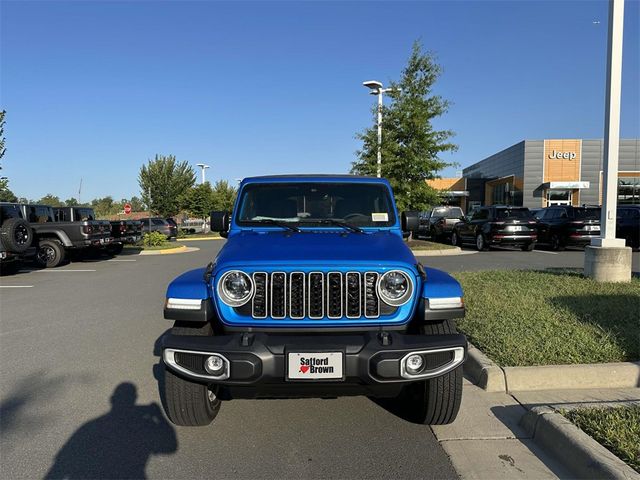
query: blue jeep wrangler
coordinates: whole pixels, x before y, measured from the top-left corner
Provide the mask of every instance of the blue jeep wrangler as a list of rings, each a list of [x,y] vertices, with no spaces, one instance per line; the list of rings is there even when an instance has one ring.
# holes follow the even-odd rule
[[[458,282],[445,272],[421,266],[403,240],[403,233],[418,229],[418,214],[410,211],[398,216],[390,184],[384,179],[346,175],[302,175],[247,178],[241,183],[233,214],[212,211],[211,228],[229,239],[213,262],[204,268],[188,271],[174,280],[167,289],[164,317],[176,322],[162,342],[165,371],[164,384],[167,415],[174,424],[192,426],[207,425],[217,416],[222,400],[235,398],[318,397],[365,395],[379,399],[416,422],[442,425],[454,421],[462,399],[462,367],[467,351],[466,337],[456,331],[455,320],[464,316],[463,292]]]

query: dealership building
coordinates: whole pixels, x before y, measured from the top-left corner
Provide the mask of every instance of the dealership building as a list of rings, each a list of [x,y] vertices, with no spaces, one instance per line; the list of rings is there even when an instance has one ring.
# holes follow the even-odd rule
[[[442,193],[443,203],[460,205],[466,212],[476,207],[498,204],[540,208],[553,205],[600,205],[602,200],[604,140],[562,139],[547,139],[543,140],[524,140],[484,159],[464,169],[461,178],[449,178],[432,180],[427,182]],[[640,139],[621,139],[619,149],[618,204],[640,204]]]

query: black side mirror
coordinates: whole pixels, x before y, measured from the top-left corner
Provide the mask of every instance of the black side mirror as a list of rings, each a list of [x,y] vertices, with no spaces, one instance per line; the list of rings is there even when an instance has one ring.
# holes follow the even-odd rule
[[[228,234],[229,224],[229,213],[224,211],[212,211],[210,214],[210,228],[212,232],[218,232],[222,237],[226,238]]]
[[[466,222],[467,218],[465,215],[463,215],[459,217],[459,221],[460,220],[464,222]]]
[[[418,232],[419,228],[419,212],[415,211],[406,211],[401,214],[401,226],[403,231],[412,232]]]

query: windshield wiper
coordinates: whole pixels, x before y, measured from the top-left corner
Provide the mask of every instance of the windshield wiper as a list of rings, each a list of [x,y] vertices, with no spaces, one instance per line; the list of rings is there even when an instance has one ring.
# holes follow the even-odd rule
[[[263,219],[259,220],[255,220],[252,222],[260,224],[265,224],[277,226],[282,228],[285,229],[296,232],[301,232],[301,231],[298,227],[291,225],[286,222],[279,221],[271,219]]]
[[[355,233],[364,233],[364,230],[354,225],[335,219],[319,219],[317,220],[312,220],[305,222],[300,220],[300,223],[309,223],[328,224],[338,226]]]

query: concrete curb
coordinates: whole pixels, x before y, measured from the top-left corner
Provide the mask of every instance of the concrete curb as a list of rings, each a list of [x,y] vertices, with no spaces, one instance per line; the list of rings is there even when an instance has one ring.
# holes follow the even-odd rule
[[[181,238],[175,239],[179,242],[183,242],[202,241],[212,241],[227,240],[221,237],[208,237],[206,238]]]
[[[464,370],[472,379],[475,384],[489,392],[507,392],[543,390],[586,389],[611,388],[631,388],[640,386],[640,362],[629,362],[593,364],[558,365],[523,367],[501,367],[494,362],[474,346],[470,344],[467,360],[464,365]]]
[[[504,373],[502,369],[473,345],[469,343],[468,357],[464,365],[464,372],[468,374],[476,385],[488,392],[506,392],[506,386]]]
[[[567,467],[578,478],[636,479],[640,479],[640,475],[616,456],[605,448],[559,413],[548,407],[535,407],[524,415],[520,421],[520,425],[535,442]]]
[[[144,256],[157,255],[167,255],[174,254],[187,253],[197,251],[201,249],[194,247],[188,247],[183,245],[179,247],[170,249],[155,250],[141,251],[138,255]]]

